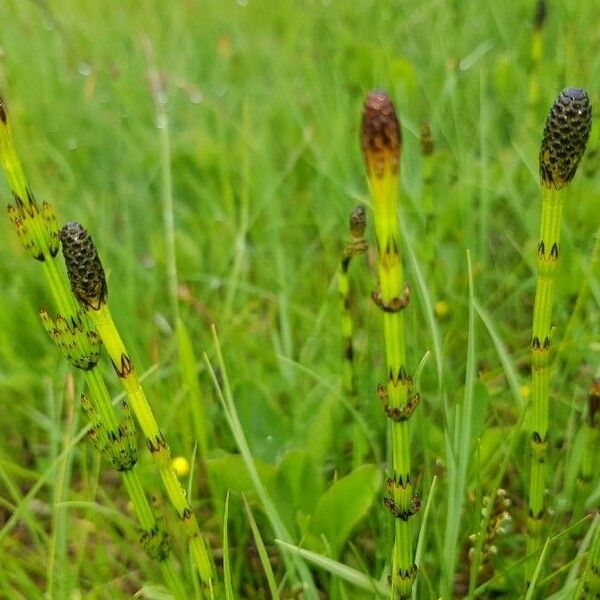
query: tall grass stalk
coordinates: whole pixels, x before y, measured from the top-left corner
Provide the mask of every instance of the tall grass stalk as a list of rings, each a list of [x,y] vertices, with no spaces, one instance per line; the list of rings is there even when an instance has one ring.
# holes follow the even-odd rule
[[[382,581],[378,581],[373,579],[368,575],[356,569],[322,554],[314,552],[278,539],[274,540],[285,552],[301,558],[307,562],[312,564],[328,572],[342,580],[347,582],[357,588],[371,593],[373,597],[389,597],[390,593],[390,588],[388,584]]]
[[[75,393],[72,375],[68,374],[64,395],[66,403],[65,427],[60,454],[64,456],[61,462],[61,467],[54,482],[54,506],[51,532],[46,570],[47,574],[47,589],[51,595],[64,596],[68,594],[67,580],[69,571],[66,565],[68,558],[67,511],[68,491],[72,470],[73,455],[65,451],[68,447],[73,436],[76,424],[76,418],[74,409],[75,401]],[[54,415],[57,420],[62,419],[60,414]]]
[[[528,555],[540,549],[542,537],[542,527],[545,509],[545,492],[547,476],[547,459],[550,387],[551,318],[557,271],[560,255],[559,249],[561,217],[567,186],[574,176],[586,146],[591,126],[591,107],[586,91],[575,88],[564,89],[553,105],[546,121],[539,158],[540,175],[542,187],[542,200],[540,238],[537,248],[537,274],[531,345],[532,391],[531,413],[530,417],[531,469],[529,495],[528,528]],[[528,577],[532,574],[529,567]]]
[[[167,93],[156,64],[152,45],[148,37],[142,37],[142,43],[148,64],[148,77],[155,109],[155,121],[159,136],[160,165],[161,169],[161,196],[165,252],[165,265],[167,277],[167,286],[171,312],[175,325],[177,348],[181,378],[187,390],[192,415],[195,437],[200,450],[200,456],[204,460],[208,452],[207,433],[207,420],[204,408],[204,401],[198,380],[196,367],[197,361],[189,333],[180,315],[179,302],[179,286],[175,232],[175,222],[172,177],[172,159],[169,116],[167,110]]]
[[[446,436],[446,450],[448,465],[448,499],[443,547],[445,560],[442,570],[443,576],[442,584],[443,596],[451,596],[453,583],[459,548],[459,535],[466,492],[468,468],[472,452],[472,436],[474,405],[475,397],[474,392],[476,372],[475,327],[475,308],[472,263],[470,255],[467,251],[467,269],[469,285],[469,310],[467,340],[467,352],[463,401],[455,406]]]
[[[67,271],[73,293],[93,323],[107,351],[141,429],[145,437],[147,446],[154,460],[170,501],[177,513],[187,535],[193,559],[205,587],[212,595],[212,567],[207,549],[196,518],[184,491],[171,464],[169,444],[159,427],[146,397],[133,362],[129,355],[112,318],[107,302],[108,291],[104,271],[92,239],[84,228],[78,223],[70,222],[62,228],[60,234]]]
[[[413,494],[411,474],[410,419],[420,399],[412,391],[412,379],[407,371],[403,309],[408,305],[410,290],[404,285],[404,271],[401,257],[400,232],[397,211],[397,191],[400,167],[401,131],[393,104],[385,93],[377,91],[369,94],[365,101],[362,120],[362,148],[372,200],[378,255],[379,288],[373,293],[373,300],[382,311],[387,368],[387,386],[380,386],[379,393],[391,425],[391,437],[392,473],[387,482],[389,495],[384,501],[394,519],[394,542],[391,560],[391,595],[393,599],[410,597],[412,585],[416,575],[413,553],[410,519],[418,509],[418,500]]]
[[[0,160],[16,204],[8,206],[9,216],[26,251],[42,264],[47,283],[60,314],[53,320],[45,309],[40,311],[40,318],[50,336],[72,366],[83,371],[90,397],[82,396],[82,408],[90,420],[91,426],[88,433],[107,462],[120,472],[141,528],[141,540],[148,555],[159,561],[164,580],[176,598],[185,599],[185,593],[170,551],[172,542],[168,534],[155,518],[136,471],[137,453],[134,440],[136,431],[127,418],[128,405],[122,403],[124,420],[120,420],[115,411],[105,383],[97,367],[100,341],[88,320],[77,307],[62,273],[58,270],[55,259],[59,249],[59,230],[53,207],[45,201],[40,210],[26,179],[14,144],[5,102],[0,97]]]
[[[292,538],[269,493],[261,479],[238,415],[227,372],[215,326],[213,324],[212,331],[214,347],[216,355],[216,366],[212,365],[206,353],[204,355],[204,360],[211,377],[228,424],[242,457],[252,484],[276,537],[287,544],[291,544]],[[303,559],[293,554],[291,558],[285,552],[283,557],[293,583],[301,582],[304,590],[304,594],[308,600],[317,600],[318,594],[311,574]],[[221,377],[217,377],[216,369],[218,369]]]

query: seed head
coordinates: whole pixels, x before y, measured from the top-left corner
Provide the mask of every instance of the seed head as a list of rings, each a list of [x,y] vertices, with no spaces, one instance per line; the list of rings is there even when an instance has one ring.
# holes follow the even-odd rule
[[[72,290],[75,296],[85,309],[99,310],[106,302],[107,290],[105,274],[94,243],[90,235],[78,222],[68,222],[62,229],[60,233],[64,258]]]
[[[558,190],[566,186],[573,178],[586,147],[591,127],[592,109],[588,96],[585,90],[577,88],[567,88],[562,91],[552,107],[546,121],[539,158],[541,184],[548,189],[553,187]]]
[[[401,145],[401,130],[394,106],[389,97],[383,91],[375,91],[368,94],[364,105],[362,122],[361,143],[368,176],[380,179],[388,172],[393,175],[398,174]]]

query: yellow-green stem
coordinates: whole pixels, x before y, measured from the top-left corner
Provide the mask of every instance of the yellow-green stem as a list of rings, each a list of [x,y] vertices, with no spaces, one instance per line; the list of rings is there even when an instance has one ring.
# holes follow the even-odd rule
[[[387,482],[389,495],[384,502],[394,518],[394,542],[391,564],[391,596],[393,600],[410,598],[416,571],[413,554],[410,520],[418,508],[418,503],[413,496],[411,477],[410,418],[417,403],[410,393],[412,381],[407,372],[403,312],[407,305],[409,292],[404,283],[404,275],[401,257],[400,232],[397,210],[397,194],[401,140],[400,128],[393,105],[383,92],[375,92],[368,95],[364,108],[362,128],[362,144],[373,207],[375,231],[377,240],[379,289],[374,292],[373,299],[382,311],[386,356],[387,385],[379,390],[391,428],[392,473]]]
[[[19,211],[24,211],[31,236],[35,241],[40,252],[37,258],[42,262],[43,272],[55,304],[63,317],[69,321],[77,314],[77,305],[62,274],[58,269],[55,259],[56,249],[51,247],[51,233],[28,186],[15,146],[7,116],[4,101],[0,97],[0,161]],[[156,535],[159,531],[150,506],[134,466],[130,470],[122,472],[123,480],[141,527],[144,537]],[[86,382],[90,391],[91,399],[101,417],[104,427],[115,432],[120,425],[109,395],[97,368],[85,372]],[[159,559],[164,578],[176,599],[183,600],[187,597],[179,576],[176,571],[172,557]]]
[[[532,404],[529,418],[530,440],[532,452],[528,520],[528,553],[537,553],[541,546],[545,500],[544,496],[547,476],[547,460],[550,390],[551,319],[556,275],[560,257],[560,228],[564,191],[573,178],[586,148],[592,124],[592,108],[587,92],[580,88],[564,88],[553,104],[546,119],[539,156],[539,170],[543,193],[541,214],[540,237],[537,250],[537,275],[531,347],[532,389]],[[530,580],[536,561],[531,559],[527,564],[526,575]]]
[[[560,225],[563,203],[563,192],[553,189],[543,188],[543,194],[541,214],[540,239],[537,250],[537,274],[531,346],[532,379],[530,429],[530,440],[532,452],[529,498],[529,526],[528,553],[533,552],[541,546],[542,525],[545,506],[545,493],[547,474],[547,452],[550,392],[549,388],[550,374],[551,320],[556,272],[559,262]]]
[[[207,587],[212,588],[212,569],[206,547],[195,516],[184,491],[171,464],[169,446],[157,423],[146,397],[133,363],[115,326],[106,303],[102,304],[98,310],[88,310],[88,314],[92,320],[102,340],[129,400],[130,404],[145,437],[147,445],[156,464],[168,496],[180,519],[188,536],[193,557],[203,582]]]

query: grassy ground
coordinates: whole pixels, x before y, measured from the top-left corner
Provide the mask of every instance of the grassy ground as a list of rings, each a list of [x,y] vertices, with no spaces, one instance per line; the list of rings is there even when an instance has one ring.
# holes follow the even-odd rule
[[[133,2],[114,8],[91,0],[4,0],[0,5],[0,87],[8,103],[16,142],[37,197],[54,202],[60,221],[78,220],[92,232],[107,271],[112,313],[145,380],[151,403],[175,454],[192,462],[196,443],[189,387],[182,380],[176,342],[172,266],[163,212],[171,179],[178,288],[177,310],[194,343],[203,406],[208,417],[207,457],[197,458],[192,480],[184,479],[222,579],[224,497],[229,489],[229,549],[235,598],[269,598],[241,495],[245,494],[261,531],[282,596],[289,598],[297,587],[255,485],[248,476],[203,359],[216,360],[209,324],[215,323],[239,417],[266,490],[292,541],[385,581],[392,538],[390,518],[382,503],[387,425],[374,391],[385,378],[381,318],[369,295],[375,284],[372,257],[352,263],[359,412],[350,411],[342,390],[341,332],[335,275],[347,234],[347,215],[357,202],[369,203],[358,138],[361,107],[366,91],[381,86],[395,99],[404,134],[400,204],[408,279],[414,292],[407,318],[408,363],[412,373],[428,351],[420,382],[423,401],[413,420],[413,469],[423,506],[429,498],[434,474],[438,477],[423,537],[417,598],[474,596],[515,598],[524,595],[525,518],[530,448],[522,427],[529,377],[529,347],[540,201],[537,160],[545,114],[561,88],[585,87],[598,107],[600,12],[593,2],[551,3],[543,32],[544,56],[538,72],[539,100],[530,104],[533,2],[295,2],[288,0]],[[3,573],[0,597],[23,598],[125,598],[143,587],[143,598],[162,598],[160,573],[138,544],[135,522],[118,479],[85,442],[72,442],[84,425],[76,400],[84,380],[71,373],[39,324],[38,309],[51,303],[38,266],[24,254],[7,218],[0,221],[0,554]],[[552,380],[550,495],[552,544],[541,567],[538,597],[570,592],[579,570],[574,560],[591,522],[566,530],[584,516],[576,475],[583,450],[579,440],[587,390],[600,362],[600,262],[589,263],[599,225],[597,125],[566,204],[555,321],[558,351]],[[493,541],[498,551],[477,580],[469,575],[469,536],[480,529],[483,497],[494,493],[500,484],[511,500],[512,528]],[[432,204],[424,203],[418,133],[421,120],[430,120],[434,139]],[[311,567],[316,587],[328,598],[373,598],[321,568]],[[174,521],[147,453],[140,448],[143,484],[154,493],[167,524]],[[175,540],[184,582],[193,589],[183,541]],[[586,493],[586,507],[598,505],[598,478]],[[164,95],[152,93],[152,70],[157,68]],[[105,376],[115,397],[120,390],[107,363]],[[168,129],[157,127],[157,107],[168,116]],[[3,178],[0,193],[6,204],[11,197]],[[423,510],[413,521],[416,538]]]

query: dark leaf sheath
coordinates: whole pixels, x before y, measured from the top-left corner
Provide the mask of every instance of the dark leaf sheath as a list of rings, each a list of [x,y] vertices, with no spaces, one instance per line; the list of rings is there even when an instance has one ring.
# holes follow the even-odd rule
[[[548,188],[561,189],[567,185],[573,178],[585,150],[591,129],[592,109],[588,96],[585,90],[577,88],[567,88],[562,91],[552,107],[546,121],[539,158],[541,184]]]
[[[74,294],[80,303],[87,309],[98,310],[106,303],[107,289],[104,271],[92,238],[86,230],[77,222],[69,222],[62,229],[60,233],[64,258],[71,287]]]

